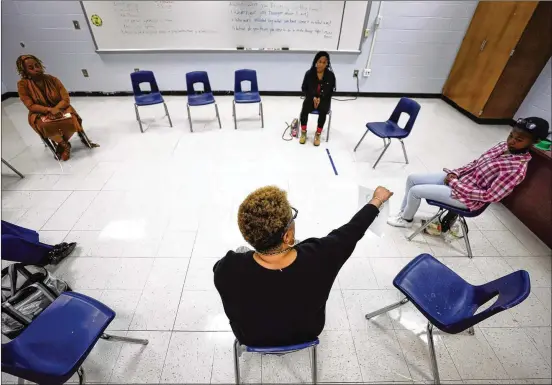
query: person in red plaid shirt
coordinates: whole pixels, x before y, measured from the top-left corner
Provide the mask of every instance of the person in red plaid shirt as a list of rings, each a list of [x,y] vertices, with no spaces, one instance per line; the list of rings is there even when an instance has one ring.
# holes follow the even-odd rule
[[[390,217],[387,223],[392,226],[408,228],[412,226],[414,216],[420,205],[422,199],[431,199],[452,206],[472,211],[480,208],[488,202],[498,202],[511,193],[515,187],[523,181],[525,177],[528,163],[531,158],[528,150],[535,143],[547,137],[549,133],[549,125],[546,120],[536,117],[532,117],[517,120],[506,141],[498,144],[487,151],[479,158],[462,167],[453,170],[443,169],[443,172],[430,174],[413,174],[407,178],[405,195],[402,204],[400,213],[394,217]]]

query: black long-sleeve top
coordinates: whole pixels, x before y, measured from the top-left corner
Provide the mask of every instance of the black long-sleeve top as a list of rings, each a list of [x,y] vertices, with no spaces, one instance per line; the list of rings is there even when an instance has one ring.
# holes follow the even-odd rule
[[[334,73],[330,70],[326,68],[326,69],[321,80],[317,77],[317,72],[315,68],[310,68],[305,74],[302,86],[302,91],[305,95],[306,98],[311,99],[315,97],[320,97],[321,102],[329,103],[336,88],[336,79]]]
[[[281,270],[272,270],[264,268],[254,260],[253,251],[238,253],[231,251],[214,265],[214,283],[220,295],[234,334],[241,343],[250,346],[279,346],[296,344],[313,340],[322,332],[325,322],[325,306],[334,281],[339,271],[355,249],[357,243],[380,212],[374,205],[367,204],[346,224],[322,238],[310,238],[296,245],[297,257],[292,264]]]

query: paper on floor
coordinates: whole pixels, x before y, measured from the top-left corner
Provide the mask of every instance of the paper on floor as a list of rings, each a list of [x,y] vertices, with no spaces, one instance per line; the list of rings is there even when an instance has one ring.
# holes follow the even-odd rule
[[[378,216],[370,226],[368,230],[378,237],[382,237],[386,228],[389,215],[389,205],[386,201],[380,208],[380,213]],[[359,208],[361,208],[365,205],[372,199],[375,189],[371,189],[363,186],[359,186]]]

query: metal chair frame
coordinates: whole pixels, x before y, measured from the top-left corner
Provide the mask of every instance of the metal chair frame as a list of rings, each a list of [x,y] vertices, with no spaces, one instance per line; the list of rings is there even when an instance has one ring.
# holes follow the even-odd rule
[[[318,340],[312,342],[312,345],[307,347],[289,350],[289,351],[284,350],[286,347],[281,347],[282,351],[270,351],[264,352],[254,351],[258,348],[253,348],[243,345],[236,339],[233,345],[234,366],[235,378],[235,383],[239,385],[241,380],[240,375],[240,364],[239,360],[241,356],[244,352],[254,353],[264,355],[284,355],[306,349],[310,349],[311,365],[311,371],[312,383],[315,384],[317,383],[317,346],[319,342]]]

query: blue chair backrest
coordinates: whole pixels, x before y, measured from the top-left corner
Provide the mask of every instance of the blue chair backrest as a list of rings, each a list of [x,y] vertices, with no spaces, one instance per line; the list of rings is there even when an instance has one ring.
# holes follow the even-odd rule
[[[497,313],[515,306],[527,298],[530,292],[530,280],[529,275],[525,270],[520,270],[479,286],[472,286],[449,268],[428,254],[423,254],[408,263],[394,279],[393,284],[411,298],[413,303],[434,325],[447,332],[458,332],[478,323]],[[454,326],[454,330],[446,330],[434,316],[433,312],[440,312],[439,317],[446,324],[451,323],[461,315],[463,319],[461,323]],[[498,295],[497,299],[491,306],[479,313],[475,314],[479,308]],[[431,310],[425,311],[421,306]],[[451,308],[453,303],[456,308]],[[432,293],[431,297],[426,295]],[[421,281],[425,285],[420,285]],[[416,276],[411,275],[415,272]]]
[[[140,84],[145,83],[150,83],[151,93],[159,93],[159,89],[154,75],[152,71],[137,71],[130,74],[133,90],[134,96],[139,96],[145,94],[140,88]]]
[[[393,112],[389,120],[397,124],[402,113],[406,113],[409,115],[409,119],[407,123],[404,128],[407,132],[411,131],[420,109],[420,105],[415,101],[408,98],[402,97]]]
[[[234,93],[242,92],[242,81],[249,81],[251,85],[250,92],[258,92],[258,85],[256,71],[248,69],[244,69],[240,70],[235,70],[235,76]]]
[[[210,93],[212,92],[207,72],[203,71],[194,71],[186,74],[186,81],[188,94],[192,94],[195,93],[194,84],[199,83],[203,83],[203,93]]]

